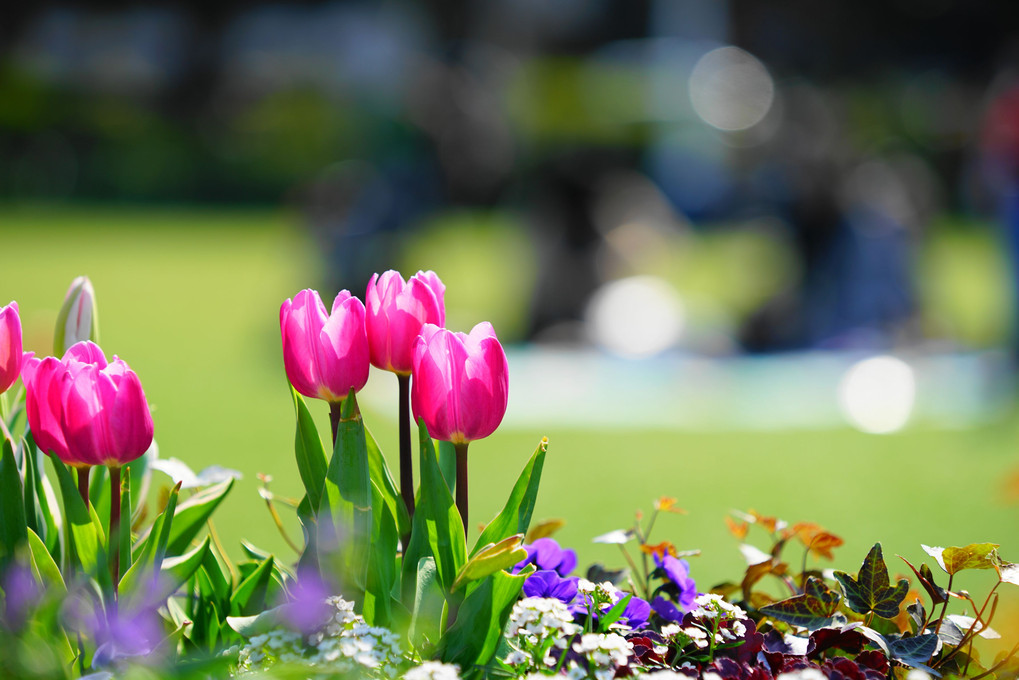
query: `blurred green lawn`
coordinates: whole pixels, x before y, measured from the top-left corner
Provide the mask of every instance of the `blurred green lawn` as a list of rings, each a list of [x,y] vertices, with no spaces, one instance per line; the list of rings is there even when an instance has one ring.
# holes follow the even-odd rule
[[[218,531],[236,555],[241,537],[291,560],[295,557],[276,532],[257,490],[259,472],[273,476],[272,489],[282,495],[298,496],[300,484],[293,456],[293,414],[279,350],[278,310],[281,300],[321,281],[322,265],[294,214],[258,210],[0,207],[0,302],[19,301],[29,349],[49,354],[55,316],[69,281],[78,274],[89,274],[98,293],[103,349],[128,361],[141,377],[152,406],[161,457],[179,457],[197,470],[214,463],[240,470],[245,474],[215,518]],[[1019,464],[1016,452],[1019,418],[1011,417],[966,430],[909,429],[891,436],[870,436],[847,429],[779,432],[684,432],[504,429],[471,447],[472,523],[485,521],[498,511],[517,473],[543,434],[551,440],[536,517],[568,520],[557,538],[578,551],[582,565],[597,559],[617,568],[623,564],[616,547],[591,544],[592,536],[628,526],[638,508],[648,512],[655,497],[672,495],[689,514],[663,516],[653,538],[704,551],[691,565],[701,587],[741,576],[741,563],[736,540],[727,533],[723,518],[730,509],[753,509],[791,521],[814,521],[847,540],[831,566],[855,572],[871,543],[881,539],[893,573],[908,570],[891,555],[900,554],[917,563],[925,558],[919,544],[956,545],[987,541],[1001,542],[1003,557],[1019,561],[1018,508],[1007,487]],[[947,258],[953,242],[936,241],[929,251],[951,264],[950,275],[969,284],[1001,269],[987,238],[963,241],[963,258]],[[365,412],[366,421],[393,461],[396,440],[392,414]],[[962,576],[961,586],[980,592],[990,573]],[[462,292],[450,284],[446,301],[455,307]],[[943,298],[958,295],[951,283],[940,282]],[[316,403],[321,426],[325,428],[325,405]],[[501,254],[479,250],[478,257],[498,258]],[[447,282],[459,279],[435,265]],[[372,380],[393,380],[392,375],[373,373]],[[612,409],[612,394],[605,394],[605,409]]]

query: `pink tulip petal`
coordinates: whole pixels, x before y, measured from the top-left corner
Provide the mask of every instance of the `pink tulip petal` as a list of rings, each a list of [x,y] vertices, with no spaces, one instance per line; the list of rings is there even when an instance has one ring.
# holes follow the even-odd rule
[[[71,346],[64,355],[62,361],[66,364],[73,362],[80,362],[95,365],[100,369],[107,367],[107,360],[102,350],[95,344],[90,341],[82,341]]]
[[[149,408],[139,379],[133,371],[128,370],[123,376],[115,392],[112,402],[104,401],[105,410],[108,415],[108,430],[112,438],[113,451],[108,454],[107,465],[113,459],[117,464],[123,465],[143,455],[152,443],[153,435],[153,425]]]

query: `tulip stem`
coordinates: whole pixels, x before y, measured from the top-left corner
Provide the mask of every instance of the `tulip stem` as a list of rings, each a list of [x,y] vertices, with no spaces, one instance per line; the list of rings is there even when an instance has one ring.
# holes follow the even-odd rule
[[[331,441],[334,448],[335,446],[338,433],[338,428],[341,417],[342,402],[330,402],[330,422],[332,438]]]
[[[111,491],[109,544],[111,548],[111,561],[110,566],[113,586],[114,600],[117,599],[119,582],[119,550],[120,544],[119,533],[121,510],[121,467],[109,467]]]
[[[399,386],[399,444],[400,466],[400,481],[401,493],[409,515],[412,519],[414,512],[414,490],[411,443],[410,386],[410,376],[397,374]]]
[[[467,454],[469,442],[454,444],[456,455],[456,504],[462,520],[465,536],[466,538],[468,523],[468,475]]]
[[[78,490],[87,510],[89,504],[89,473],[91,468],[88,466],[77,468]]]

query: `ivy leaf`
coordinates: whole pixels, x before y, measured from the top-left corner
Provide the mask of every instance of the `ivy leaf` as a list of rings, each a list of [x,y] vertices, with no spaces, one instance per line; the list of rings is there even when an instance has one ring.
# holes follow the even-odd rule
[[[866,557],[856,578],[843,571],[835,571],[834,576],[842,586],[845,593],[846,603],[855,613],[866,614],[872,611],[883,618],[890,619],[898,615],[900,605],[908,591],[908,581],[900,579],[895,587],[891,586],[886,565],[883,559],[881,544],[876,542]]]
[[[760,608],[761,612],[775,619],[811,630],[815,630],[831,624],[839,603],[840,597],[838,593],[830,589],[819,579],[812,577],[807,582],[804,593]]]
[[[932,633],[918,636],[894,640],[889,643],[890,656],[895,660],[915,668],[922,668],[935,675],[941,675],[924,666],[935,652],[938,642],[938,637]]]
[[[1000,545],[989,543],[981,543],[979,544],[972,544],[962,547],[951,547],[945,548],[922,545],[922,547],[930,556],[934,558],[946,573],[952,575],[966,569],[995,569],[996,550]]]
[[[910,568],[913,571],[921,585],[931,598],[933,606],[946,602],[948,598],[948,592],[935,583],[931,569],[923,562],[918,570],[907,560],[903,557],[899,556]]]
[[[1010,563],[998,558],[995,562],[995,567],[998,572],[1000,581],[1017,585],[1019,585],[1019,564]]]

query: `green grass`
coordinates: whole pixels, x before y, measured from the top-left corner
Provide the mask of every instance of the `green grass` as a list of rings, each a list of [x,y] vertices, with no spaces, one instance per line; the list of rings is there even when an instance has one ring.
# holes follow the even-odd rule
[[[161,457],[179,457],[197,470],[214,463],[241,470],[244,476],[216,516],[217,528],[236,555],[242,537],[291,560],[294,556],[275,531],[257,491],[259,472],[271,475],[275,492],[296,496],[301,488],[293,456],[293,415],[279,351],[278,306],[283,299],[320,281],[321,263],[293,214],[238,210],[54,209],[0,209],[0,305],[13,298],[20,303],[28,348],[50,354],[53,321],[69,281],[83,272],[93,279],[99,300],[103,348],[126,359],[141,377],[152,406]],[[763,433],[504,429],[471,447],[472,525],[496,514],[514,479],[543,434],[550,444],[536,517],[568,520],[557,538],[578,550],[582,565],[595,560],[622,567],[618,548],[591,544],[593,536],[631,524],[636,509],[649,511],[656,496],[674,496],[689,514],[663,516],[654,537],[704,552],[692,565],[701,587],[740,576],[741,558],[722,520],[729,509],[754,509],[789,521],[815,521],[847,540],[833,566],[855,572],[873,541],[882,541],[893,572],[908,571],[892,555],[924,560],[919,544],[941,545],[988,541],[1003,542],[1002,555],[1019,561],[1018,508],[1006,498],[1006,480],[1018,468],[1016,416],[968,430],[908,430],[892,436],[870,436],[846,429]],[[393,461],[396,438],[391,414],[365,412],[365,419]],[[325,428],[325,406],[314,402],[320,422]],[[451,286],[446,298],[455,305],[459,292]],[[372,380],[392,380],[391,376],[373,373]],[[605,394],[605,409],[612,408],[612,394]]]

